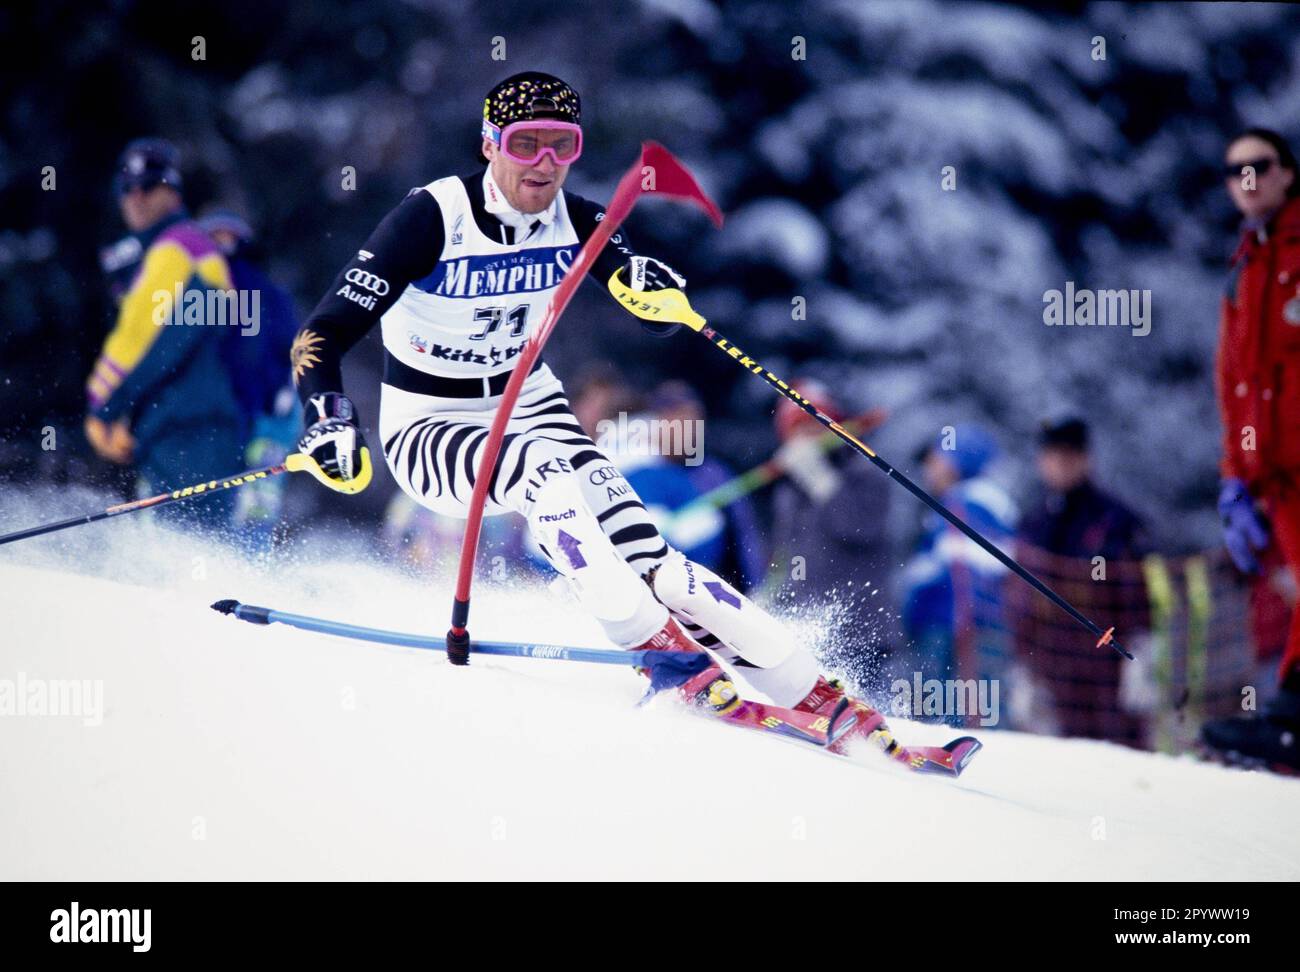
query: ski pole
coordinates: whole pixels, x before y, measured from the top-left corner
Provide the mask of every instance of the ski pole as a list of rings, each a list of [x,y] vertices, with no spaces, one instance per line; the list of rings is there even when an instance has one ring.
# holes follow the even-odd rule
[[[1108,645],[1130,661],[1133,657],[1114,637],[1114,627],[1103,630],[1029,571],[949,510],[941,503],[837,422],[825,415],[791,386],[708,325],[706,320],[691,308],[685,293],[675,288],[654,291],[634,291],[621,282],[617,269],[609,278],[608,289],[632,314],[651,321],[680,323],[705,337],[715,347],[734,360],[739,366],[761,378],[820,424],[830,430],[1002,564],[1068,614],[1098,639],[1097,647]]]
[[[239,473],[230,477],[202,482],[146,498],[112,506],[100,511],[1,535],[0,545],[54,532],[184,500],[209,496],[223,490],[232,489],[288,472],[308,472],[331,488],[344,492],[359,492],[369,481],[370,466],[367,449],[363,449],[363,475],[345,484],[336,483],[328,478],[313,458],[294,451],[281,463]]]

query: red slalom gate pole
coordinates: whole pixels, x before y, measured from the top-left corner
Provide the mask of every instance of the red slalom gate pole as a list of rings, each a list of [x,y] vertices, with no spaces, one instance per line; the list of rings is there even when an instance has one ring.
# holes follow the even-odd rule
[[[506,427],[523,384],[571,298],[604,246],[643,195],[661,195],[690,202],[706,212],[719,228],[722,224],[722,212],[700,187],[686,167],[659,143],[644,141],[639,159],[621,178],[597,228],[583,246],[558,288],[540,325],[527,342],[504,391],[478,465],[461,552],[450,628],[446,636],[448,660],[457,665],[468,665],[470,649],[468,622],[473,575],[487,491],[496,473]]]

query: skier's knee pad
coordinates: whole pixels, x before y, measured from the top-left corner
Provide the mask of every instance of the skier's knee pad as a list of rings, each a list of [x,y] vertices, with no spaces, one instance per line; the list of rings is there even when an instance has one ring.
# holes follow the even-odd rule
[[[743,663],[741,670],[745,678],[779,704],[789,706],[801,701],[816,681],[819,668],[814,657],[795,643],[793,636],[779,621],[706,567],[689,560],[675,550],[653,571],[652,584],[656,597],[673,612],[701,626],[738,654]]]
[[[612,641],[622,646],[632,647],[642,644],[667,623],[667,611],[655,599],[638,575],[620,556],[583,497],[580,486],[571,474],[549,480],[539,489],[527,518],[530,531],[550,563],[567,579],[582,608],[599,620]]]

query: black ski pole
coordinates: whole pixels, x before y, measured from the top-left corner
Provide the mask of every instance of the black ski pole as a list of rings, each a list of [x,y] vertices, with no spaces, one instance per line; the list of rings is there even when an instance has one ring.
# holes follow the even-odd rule
[[[609,290],[632,314],[652,321],[681,323],[703,336],[741,367],[761,378],[819,423],[833,432],[859,453],[992,556],[1073,618],[1098,639],[1097,647],[1108,645],[1130,661],[1133,657],[1114,637],[1114,627],[1103,630],[1028,570],[963,521],[921,487],[882,458],[867,445],[819,410],[788,383],[767,369],[708,325],[705,319],[691,308],[685,294],[676,288],[654,291],[633,291],[619,280],[619,270],[609,280]]]
[[[202,482],[146,498],[112,506],[100,511],[1,535],[0,545],[46,534],[188,499],[208,496],[220,491],[239,487],[287,472],[308,472],[331,488],[343,492],[359,492],[370,481],[370,464],[367,450],[363,450],[362,476],[346,484],[340,484],[328,479],[315,461],[307,455],[297,452],[292,453],[281,463],[239,473],[230,477]]]

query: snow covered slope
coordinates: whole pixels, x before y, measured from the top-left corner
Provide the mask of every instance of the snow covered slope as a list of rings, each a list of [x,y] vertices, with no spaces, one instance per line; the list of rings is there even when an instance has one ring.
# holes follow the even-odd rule
[[[0,715],[0,879],[225,879],[758,878],[897,880],[949,878],[1300,879],[1300,782],[1097,745],[988,731],[985,748],[960,781],[913,777],[880,761],[857,766],[685,714],[666,704],[636,709],[642,681],[631,671],[543,660],[482,660],[455,670],[439,655],[241,624],[207,609],[221,596],[360,623],[434,632],[446,630],[449,586],[374,565],[344,569],[317,538],[310,545],[317,559],[260,568],[137,522],[122,520],[0,550],[0,680],[102,679],[103,717]],[[472,629],[477,636],[602,643],[597,629],[539,591],[504,586],[476,593]],[[949,730],[894,722],[904,740],[942,741]]]

